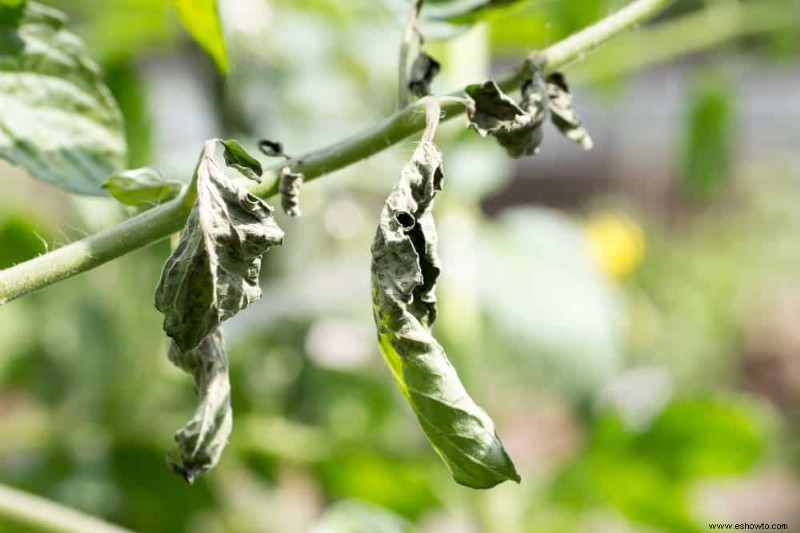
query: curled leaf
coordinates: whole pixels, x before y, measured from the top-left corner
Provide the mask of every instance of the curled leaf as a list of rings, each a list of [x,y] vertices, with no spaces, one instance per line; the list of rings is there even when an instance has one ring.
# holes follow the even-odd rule
[[[549,98],[549,106],[552,121],[559,131],[568,138],[587,150],[593,148],[593,142],[588,133],[582,126],[581,120],[573,108],[572,101],[572,96],[563,74],[557,72],[547,76],[547,90]]]
[[[245,177],[253,181],[260,182],[260,178],[263,172],[261,163],[247,152],[236,140],[223,140],[219,142],[225,147],[223,153],[226,165],[236,170]]]
[[[174,471],[182,476],[190,484],[200,475],[214,467],[218,462],[232,430],[232,411],[230,401],[230,388],[227,357],[225,352],[223,336],[219,328],[203,340],[197,348],[183,352],[172,342],[167,356],[173,364],[193,376],[196,390],[199,397],[199,404],[191,420],[175,433],[175,437],[180,453],[180,462],[173,461],[168,452],[168,462]]]
[[[411,93],[420,98],[432,94],[431,86],[434,79],[441,70],[441,66],[438,61],[423,51],[420,51],[418,55],[412,64],[408,84],[408,88]]]
[[[536,154],[542,141],[542,126],[546,113],[544,99],[540,98],[541,92],[540,86],[534,79],[524,86],[522,107],[516,104],[513,100],[503,93],[492,79],[483,83],[468,86],[466,92],[472,101],[468,108],[469,125],[482,136],[493,135],[506,150],[511,157]]]
[[[441,153],[431,141],[423,140],[417,147],[410,162],[403,168],[400,179],[386,201],[372,248],[372,289],[374,317],[377,325],[380,348],[398,386],[416,415],[425,434],[458,483],[473,488],[489,488],[508,479],[519,481],[519,476],[496,433],[492,420],[468,395],[442,348],[431,333],[431,327],[436,317],[435,286],[440,269],[436,248],[437,238],[432,212],[434,196],[442,187]]]
[[[182,351],[192,350],[223,321],[231,317],[261,296],[259,277],[262,255],[272,246],[282,244],[283,233],[272,217],[272,207],[226,176],[215,154],[217,142],[210,141],[203,152],[196,171],[195,182],[197,196],[177,246],[165,264],[155,296],[155,307],[164,314],[164,329]]]
[[[111,175],[104,181],[103,186],[115,199],[124,204],[134,206],[149,204],[158,204],[173,198],[179,193],[183,186],[181,182],[166,179],[159,171],[151,168],[140,168],[117,172]]]
[[[301,212],[299,202],[299,192],[304,180],[303,174],[299,173],[292,173],[289,167],[284,167],[281,174],[279,188],[279,192],[281,196],[281,205],[284,212],[291,217],[297,217],[301,216]]]

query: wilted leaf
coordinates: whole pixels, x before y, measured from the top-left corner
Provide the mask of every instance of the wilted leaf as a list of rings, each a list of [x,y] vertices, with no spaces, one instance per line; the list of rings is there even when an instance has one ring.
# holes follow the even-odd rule
[[[412,63],[408,85],[409,91],[417,97],[423,97],[431,94],[431,86],[434,79],[440,71],[441,67],[438,61],[421,50],[414,62]]]
[[[0,3],[0,157],[26,168],[35,177],[77,193],[102,195],[102,182],[111,173],[123,167],[127,158],[122,118],[117,105],[102,81],[98,66],[88,57],[80,40],[63,28],[65,18],[60,12],[33,2],[7,2]]]
[[[196,171],[195,181],[197,197],[176,248],[166,263],[155,296],[155,307],[164,314],[164,329],[182,350],[186,351],[194,348],[223,321],[231,317],[261,296],[259,277],[262,255],[272,246],[282,244],[283,233],[273,219],[271,207],[226,176],[215,153],[221,142],[211,141],[206,144]]]
[[[469,125],[482,136],[493,135],[506,150],[511,157],[520,157],[524,155],[532,155],[537,152],[542,140],[542,126],[546,113],[544,97],[539,80],[535,77],[523,86],[523,100],[520,107],[513,100],[503,93],[492,79],[480,84],[467,86],[466,92],[472,101],[468,109]]]
[[[284,212],[291,217],[297,217],[301,216],[301,212],[299,202],[299,192],[304,180],[303,174],[297,173],[292,173],[289,167],[284,167],[280,179],[279,192],[281,196],[281,205]]]
[[[172,0],[181,23],[201,47],[211,56],[221,73],[226,73],[228,69],[228,58],[218,10],[217,0]]]
[[[115,199],[124,204],[133,206],[147,204],[158,204],[175,197],[184,185],[180,182],[166,179],[160,172],[151,168],[138,168],[140,169],[125,170],[113,174],[104,181],[103,186]]]
[[[468,395],[442,348],[432,335],[430,329],[436,317],[435,286],[440,269],[436,248],[437,238],[432,212],[433,199],[442,186],[441,152],[430,142],[424,140],[417,146],[411,161],[404,167],[399,181],[385,203],[372,248],[372,287],[374,316],[378,330],[380,348],[402,392],[411,406],[431,444],[445,462],[453,477],[460,484],[475,488],[489,488],[508,479],[519,481],[519,475],[496,434],[492,420]]]
[[[203,340],[197,348],[183,352],[172,342],[168,356],[173,364],[193,376],[197,393],[199,397],[199,404],[192,419],[174,435],[180,451],[180,462],[174,462],[168,457],[170,466],[190,483],[217,464],[226,445],[232,429],[232,411],[230,403],[230,388],[227,357],[225,352],[223,336],[219,328]]]
[[[547,90],[549,98],[549,106],[552,121],[561,133],[587,150],[593,148],[593,143],[588,133],[581,125],[581,121],[572,105],[572,97],[565,79],[561,73],[553,73],[547,77]]]

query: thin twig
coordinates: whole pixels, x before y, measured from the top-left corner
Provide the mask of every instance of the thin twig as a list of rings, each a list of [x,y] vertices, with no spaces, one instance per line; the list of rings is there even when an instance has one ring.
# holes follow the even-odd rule
[[[408,74],[408,60],[410,50],[414,43],[415,37],[421,39],[418,27],[418,23],[419,13],[425,0],[412,0],[412,5],[409,13],[400,47],[399,55],[398,74],[398,110],[406,107],[409,101]]]
[[[0,516],[12,520],[21,526],[54,533],[132,533],[127,530],[53,501],[4,485],[0,485]]]
[[[59,281],[89,270],[132,251],[165,238],[182,227],[189,213],[191,196],[187,196],[156,207],[108,229],[4,270],[0,272],[0,305]],[[379,123],[338,143],[298,157],[291,166],[292,172],[304,174],[306,183],[376,154],[425,128],[425,119],[419,112],[424,104],[420,101],[406,107]],[[669,4],[673,0],[636,0],[629,5],[592,26],[544,50],[537,56],[549,71],[557,69],[579,57],[628,28],[644,22]],[[254,194],[266,198],[277,195],[279,185],[279,173],[284,164],[278,164],[266,170],[263,184],[253,187]],[[505,90],[514,90],[530,73],[532,61],[529,57],[520,68],[497,79],[499,86]],[[456,101],[442,101],[441,107],[446,120],[464,113],[464,104]],[[452,96],[463,96],[462,91]]]

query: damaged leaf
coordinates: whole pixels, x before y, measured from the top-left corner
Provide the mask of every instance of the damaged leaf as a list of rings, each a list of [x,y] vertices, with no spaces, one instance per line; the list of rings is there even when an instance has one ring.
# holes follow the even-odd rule
[[[113,174],[104,181],[103,186],[115,199],[124,204],[133,206],[162,203],[177,196],[184,185],[180,182],[166,179],[159,171],[151,168],[141,168],[121,171]]]
[[[299,173],[292,173],[289,167],[284,167],[282,171],[280,180],[279,191],[281,198],[281,205],[284,212],[291,217],[297,217],[301,216],[301,212],[299,202],[299,192],[304,180],[303,174]]]
[[[496,433],[492,420],[468,395],[442,348],[432,335],[431,328],[436,317],[435,286],[440,269],[436,248],[437,238],[432,212],[433,201],[442,184],[441,153],[431,142],[424,140],[417,146],[411,161],[404,167],[399,181],[385,203],[372,247],[372,289],[374,317],[377,325],[380,348],[398,386],[412,408],[431,444],[444,461],[456,482],[472,488],[489,488],[508,479],[519,481],[519,476]]]
[[[283,233],[272,217],[272,208],[259,198],[251,194],[240,184],[227,177],[215,153],[219,145],[218,141],[209,141],[201,156],[195,175],[196,199],[177,246],[165,264],[155,296],[155,307],[164,314],[163,328],[182,351],[192,350],[222,322],[246,307],[261,296],[259,277],[262,255],[271,247],[282,243]]]
[[[580,118],[574,110],[572,104],[572,97],[565,79],[561,73],[553,73],[547,77],[547,89],[549,100],[549,106],[552,121],[559,131],[568,138],[587,150],[593,148],[593,143],[587,131],[582,127]]]
[[[440,63],[435,59],[423,51],[420,51],[418,55],[412,64],[410,74],[408,88],[411,93],[420,98],[432,94],[431,86],[434,79],[439,73],[441,69]]]
[[[182,476],[190,484],[199,476],[212,468],[218,463],[232,430],[232,411],[230,403],[230,388],[227,357],[225,351],[222,331],[218,329],[205,338],[197,348],[183,352],[172,342],[167,356],[173,364],[193,376],[199,404],[191,420],[175,433],[175,437],[181,457],[178,462],[172,460],[168,451],[168,462],[174,471]]]
[[[493,135],[512,158],[536,154],[542,141],[542,125],[546,114],[545,103],[541,86],[534,77],[532,81],[527,82],[523,87],[523,100],[520,107],[513,100],[503,93],[492,79],[483,83],[468,86],[466,92],[472,102],[468,107],[468,115],[470,126],[482,136]]]

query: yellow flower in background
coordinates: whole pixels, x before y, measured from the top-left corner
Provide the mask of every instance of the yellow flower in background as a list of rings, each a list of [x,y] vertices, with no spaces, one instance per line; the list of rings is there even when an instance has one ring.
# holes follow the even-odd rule
[[[624,213],[612,211],[602,211],[591,215],[586,219],[584,226],[590,245],[591,251],[599,266],[611,277],[618,279],[622,278],[631,273],[641,264],[645,251],[645,239],[644,232],[636,221]]]

